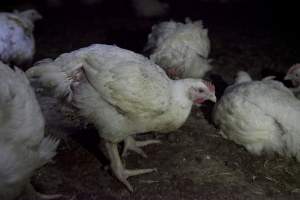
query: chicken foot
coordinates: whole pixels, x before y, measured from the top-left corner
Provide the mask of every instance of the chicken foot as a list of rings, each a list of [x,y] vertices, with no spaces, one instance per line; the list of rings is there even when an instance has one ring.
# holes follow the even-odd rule
[[[140,141],[136,141],[132,136],[128,136],[124,141],[124,148],[122,153],[122,157],[125,157],[127,153],[128,150],[131,150],[141,155],[142,157],[147,158],[147,156],[143,150],[140,147],[146,146],[150,144],[156,144],[161,143],[160,140],[152,140]]]
[[[26,194],[30,197],[33,197],[33,199],[47,200],[51,200],[56,199],[63,197],[63,195],[59,194],[51,194],[53,195],[44,194],[37,192],[34,187],[33,187],[31,183],[28,183],[26,187],[26,192],[25,190]]]
[[[150,169],[142,169],[128,170],[124,168],[122,163],[120,157],[116,143],[112,143],[107,141],[105,143],[106,148],[108,152],[109,157],[111,164],[110,163],[113,174],[118,178],[119,182],[120,181],[126,186],[129,191],[133,192],[133,189],[131,185],[127,180],[130,176],[134,176],[153,172],[158,170],[156,168]]]

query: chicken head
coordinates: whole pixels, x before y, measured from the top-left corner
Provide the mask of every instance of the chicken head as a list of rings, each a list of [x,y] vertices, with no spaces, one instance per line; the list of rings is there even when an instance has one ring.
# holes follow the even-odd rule
[[[215,89],[215,87],[211,82],[207,81],[200,81],[202,82],[197,82],[197,85],[193,85],[189,90],[189,97],[193,102],[195,105],[200,106],[204,101],[209,100],[216,102]]]
[[[297,64],[296,64],[292,66],[291,66],[286,75],[284,78],[286,80],[291,80],[293,84],[295,87],[299,87],[300,85],[300,63],[299,63]]]

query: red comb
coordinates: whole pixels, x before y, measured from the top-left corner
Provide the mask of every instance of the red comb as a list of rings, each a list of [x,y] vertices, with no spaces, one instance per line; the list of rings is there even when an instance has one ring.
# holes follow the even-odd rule
[[[296,69],[300,68],[300,63],[299,63],[292,65],[292,68],[291,66],[287,73],[288,74],[293,73]]]
[[[204,83],[208,88],[210,92],[214,92],[215,91],[215,87],[214,84],[209,81],[203,81]]]

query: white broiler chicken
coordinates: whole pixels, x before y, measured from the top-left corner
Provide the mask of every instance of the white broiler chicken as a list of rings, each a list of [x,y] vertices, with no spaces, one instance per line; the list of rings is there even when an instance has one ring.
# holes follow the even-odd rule
[[[300,117],[300,104],[299,100],[295,98],[291,91],[278,81],[272,80],[268,77],[260,81],[252,81],[250,76],[245,72],[239,72],[236,83],[226,89],[224,94],[215,106],[212,114],[214,122],[220,129],[220,133],[226,138],[244,146],[251,153],[259,155],[263,153],[277,153],[281,155],[294,156],[300,161],[300,127],[298,121]]]
[[[187,18],[185,23],[182,23],[173,21],[163,22],[152,27],[152,32],[148,36],[148,42],[144,50],[151,51],[150,59],[163,68],[171,78],[202,78],[211,68],[210,61],[208,58],[210,51],[210,41],[208,35],[208,30],[204,28],[201,20],[192,22]]]
[[[27,64],[31,62],[35,53],[35,41],[33,35],[34,26],[34,22],[42,18],[40,14],[35,10],[31,9],[21,12],[15,11],[14,13],[2,12],[0,14],[0,60],[6,63],[11,63],[15,64],[19,66],[23,64]]]
[[[29,193],[29,195],[35,195],[47,199],[60,197],[57,195],[43,195],[36,192],[30,184],[30,178],[35,170],[39,168],[51,160],[56,153],[56,149],[58,145],[58,141],[54,140],[49,137],[45,137],[44,132],[44,119],[34,93],[26,76],[22,71],[17,68],[14,70],[1,62],[0,63],[0,143],[0,200],[11,200],[15,199],[24,193]]]
[[[29,69],[26,73],[32,80],[41,83],[44,87],[53,88],[58,96],[67,97],[69,101],[73,101],[74,105],[80,110],[81,114],[85,117],[97,127],[99,134],[106,142],[106,147],[111,163],[111,168],[115,176],[132,192],[132,188],[127,179],[128,177],[151,172],[155,169],[128,170],[123,167],[117,147],[118,143],[125,140],[125,147],[123,153],[127,150],[132,150],[143,155],[145,155],[140,147],[153,143],[158,143],[154,140],[141,142],[135,141],[131,135],[153,131],[162,132],[169,132],[178,129],[186,120],[190,112],[193,103],[200,105],[204,100],[210,100],[215,101],[214,87],[211,83],[198,79],[171,80],[161,68],[143,56],[130,51],[109,45],[94,44],[88,47],[77,50],[70,53],[63,54],[53,61],[47,60]]]
[[[284,78],[285,80],[289,80],[292,81],[293,86],[294,86],[293,88],[289,88],[299,100],[300,98],[300,64],[296,64],[292,66],[291,66],[288,71],[285,77]]]

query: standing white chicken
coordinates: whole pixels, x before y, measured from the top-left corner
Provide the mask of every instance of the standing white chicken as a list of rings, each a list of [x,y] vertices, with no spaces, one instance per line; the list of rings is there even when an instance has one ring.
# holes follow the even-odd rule
[[[31,79],[41,83],[43,86],[53,88],[58,96],[68,97],[88,120],[96,125],[100,135],[106,142],[106,146],[111,163],[111,168],[115,176],[132,192],[132,188],[127,179],[128,177],[151,172],[155,169],[128,170],[123,167],[117,147],[118,143],[125,140],[124,154],[129,149],[141,154],[145,155],[139,147],[158,142],[155,140],[140,142],[135,141],[131,136],[135,134],[153,131],[162,132],[168,132],[178,129],[186,120],[190,112],[193,103],[200,104],[207,99],[215,101],[214,87],[211,83],[198,79],[187,79],[175,81],[169,79],[163,70],[143,56],[127,50],[119,48],[115,46],[95,44],[60,56],[55,60],[42,62],[38,65],[31,68],[26,72]]]
[[[280,82],[272,80],[268,77],[260,81],[252,81],[249,75],[245,72],[239,72],[236,83],[226,89],[224,94],[214,107],[213,116],[214,123],[219,127],[222,135],[226,138],[232,140],[238,144],[242,145],[251,153],[259,155],[264,152],[276,152],[282,155],[291,156],[295,156],[300,162],[300,127],[298,121],[300,117],[300,104],[299,100],[295,98],[291,91]]]
[[[295,88],[289,88],[299,100],[300,98],[300,64],[294,64],[294,65],[290,67],[285,77],[283,78],[286,80],[291,80],[294,87]]]
[[[183,23],[171,21],[161,23],[152,27],[152,31],[148,37],[148,42],[144,50],[151,50],[150,59],[163,68],[171,78],[202,78],[205,74],[208,71],[212,68],[210,64],[208,58],[210,51],[210,41],[208,35],[208,30],[203,27],[201,20],[192,22],[187,18],[185,24]]]
[[[32,195],[36,195],[45,199],[60,197],[57,195],[43,195],[36,192],[30,184],[30,178],[35,170],[47,163],[56,153],[56,149],[58,145],[58,141],[52,139],[44,136],[44,119],[34,93],[24,73],[16,67],[14,71],[6,65],[0,62],[0,141],[0,200],[12,200],[18,197],[24,192],[28,192]]]
[[[1,12],[0,15],[0,60],[6,63],[12,63],[18,65],[26,64],[31,62],[35,53],[35,43],[33,35],[34,22],[42,18],[40,14],[35,10],[32,9],[21,12],[16,11],[13,13]]]

